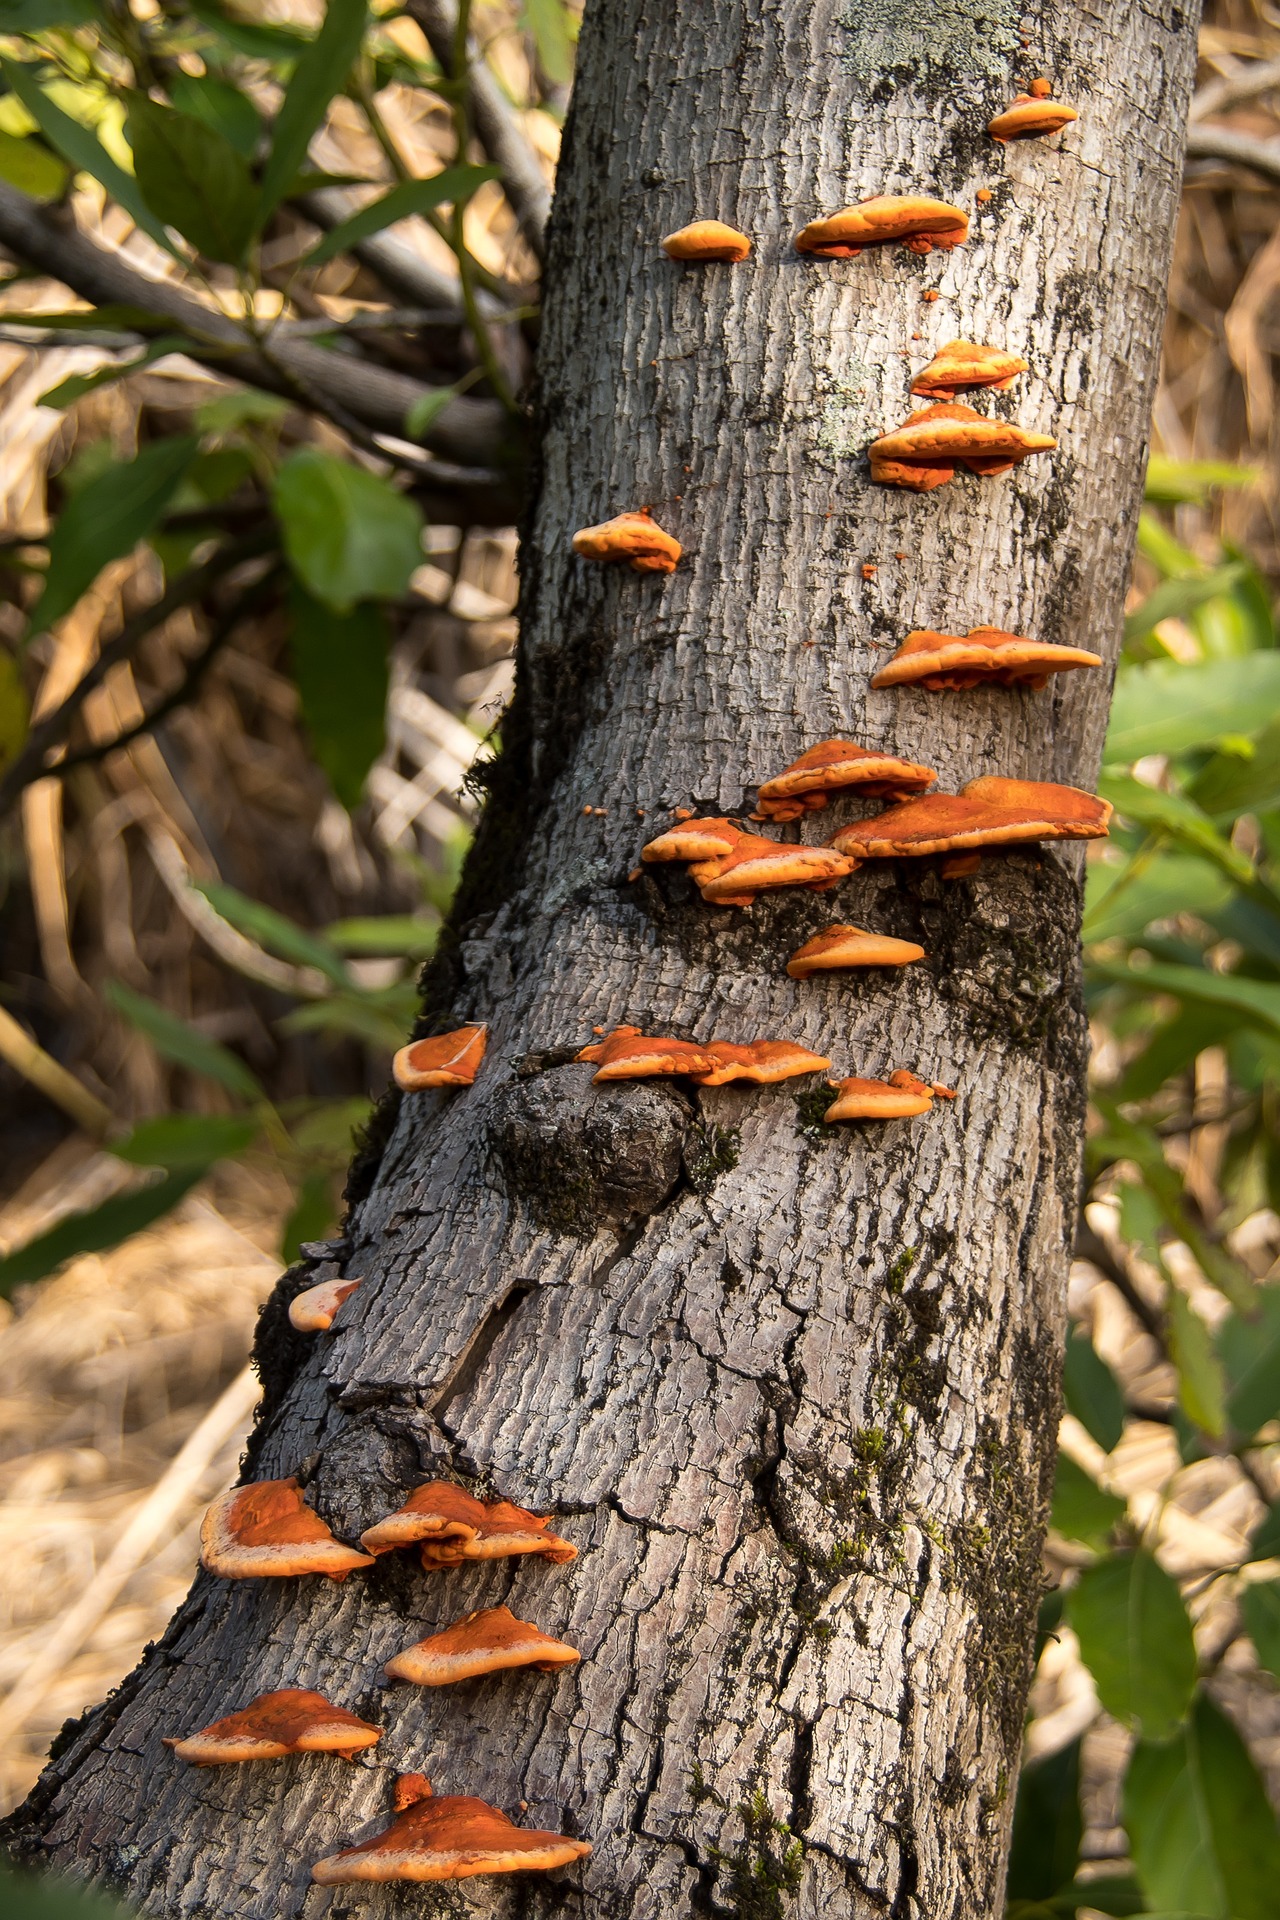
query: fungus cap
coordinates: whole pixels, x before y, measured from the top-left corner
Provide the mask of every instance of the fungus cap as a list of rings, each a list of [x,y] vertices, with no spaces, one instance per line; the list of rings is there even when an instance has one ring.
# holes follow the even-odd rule
[[[915,943],[872,932],[848,924],[835,924],[808,941],[791,956],[785,969],[792,978],[804,979],[815,973],[866,966],[901,966],[924,959],[926,951]]]
[[[710,1087],[741,1080],[756,1084],[774,1084],[789,1078],[828,1069],[831,1061],[793,1042],[761,1040],[745,1045],[713,1041],[707,1049],[717,1063],[710,1072],[692,1076],[695,1085]]]
[[[856,864],[836,848],[777,843],[765,837],[743,834],[728,855],[716,863],[716,871],[700,883],[703,898],[713,905],[749,905],[757,892],[778,887],[801,886],[823,891],[854,870]]]
[[[963,243],[968,235],[968,217],[963,210],[944,201],[925,196],[878,196],[844,209],[830,217],[809,222],[796,238],[796,251],[822,258],[853,257],[868,246],[902,241],[914,252],[927,253],[935,246],[947,251]]]
[[[933,476],[962,464],[974,472],[991,475],[1005,471],[1033,453],[1051,450],[1058,444],[1053,437],[1029,432],[1011,423],[984,416],[962,403],[945,403],[914,411],[900,427],[870,443],[871,478],[883,484],[912,485],[911,477],[900,478],[902,468],[922,467]],[[934,476],[929,485],[943,483]]]
[[[971,781],[960,795],[930,794],[842,828],[832,842],[859,860],[927,855],[994,845],[1018,844],[1048,839],[1105,837],[1112,809],[1106,801],[1082,790],[1052,784],[995,777]]]
[[[718,858],[730,850],[741,835],[741,830],[726,818],[693,818],[676,824],[645,845],[641,854],[642,862],[649,863],[676,861],[701,861]]]
[[[403,1091],[465,1087],[473,1084],[484,1056],[487,1042],[487,1024],[480,1023],[465,1026],[447,1033],[415,1041],[395,1053],[393,1061],[393,1078]]]
[[[672,573],[682,554],[681,544],[661,528],[648,511],[643,509],[621,513],[606,522],[580,530],[572,536],[573,551],[584,558],[607,564],[627,562],[634,571]]]
[[[321,1885],[400,1881],[429,1882],[526,1870],[548,1870],[584,1857],[592,1851],[589,1843],[546,1831],[518,1828],[503,1812],[472,1796],[434,1796],[423,1776],[403,1776],[396,1795],[399,1811],[389,1827],[361,1843],[322,1860],[312,1868],[312,1880]]]
[[[911,1085],[893,1084],[894,1077],[889,1081],[858,1078],[849,1078],[835,1084],[837,1098],[822,1116],[825,1122],[865,1119],[887,1119],[911,1117],[932,1110],[933,1089],[909,1076]]]
[[[936,397],[944,402],[960,391],[981,388],[1006,390],[1012,387],[1017,376],[1029,370],[1029,363],[1023,358],[989,346],[958,339],[944,345],[929,364],[912,381],[910,390],[913,394]]]
[[[1000,143],[1029,138],[1051,136],[1079,118],[1078,112],[1066,104],[1052,100],[1044,93],[1037,91],[1034,82],[1032,92],[1017,95],[1012,105],[988,123],[987,130],[992,139]]]
[[[485,1503],[454,1482],[432,1481],[414,1489],[400,1508],[365,1531],[361,1543],[374,1555],[420,1543],[423,1567],[455,1565],[468,1561],[535,1553],[562,1563],[576,1558],[576,1548],[549,1531],[550,1521],[504,1501]]]
[[[516,1618],[505,1605],[469,1613],[460,1620],[399,1653],[386,1663],[387,1676],[426,1686],[442,1686],[499,1671],[529,1667],[548,1672],[579,1662],[579,1650],[547,1635],[531,1623]]]
[[[933,770],[886,752],[867,749],[841,739],[832,739],[812,747],[779,774],[762,783],[758,791],[757,814],[764,819],[787,820],[827,806],[829,793],[852,789],[869,798],[905,796],[931,786],[937,777]]]
[[[360,1280],[332,1278],[300,1292],[291,1300],[288,1312],[289,1321],[297,1332],[329,1331],[339,1308],[360,1286]]]
[[[680,262],[737,262],[747,258],[751,250],[751,241],[746,235],[723,222],[711,219],[694,222],[664,237],[661,244],[669,257]]]
[[[874,675],[870,683],[873,689],[913,683],[929,690],[966,690],[986,681],[1006,686],[1022,685],[1039,691],[1052,673],[1103,665],[1101,656],[1086,650],[1032,640],[991,626],[979,626],[963,637],[924,629],[910,632],[896,654]]]
[[[619,1027],[602,1041],[581,1050],[576,1058],[597,1063],[594,1083],[702,1073],[710,1071],[714,1063],[707,1048],[666,1036],[650,1037],[631,1027]]]
[[[299,1753],[336,1753],[347,1756],[377,1744],[383,1730],[330,1703],[320,1692],[291,1687],[257,1696],[247,1707],[214,1722],[189,1737],[164,1737],[163,1743],[189,1764],[203,1766],[276,1759]]]
[[[374,1564],[371,1557],[341,1543],[303,1498],[296,1478],[256,1482],[228,1492],[209,1507],[201,1527],[201,1561],[207,1570],[227,1578],[287,1577],[317,1573],[342,1581],[350,1571]]]

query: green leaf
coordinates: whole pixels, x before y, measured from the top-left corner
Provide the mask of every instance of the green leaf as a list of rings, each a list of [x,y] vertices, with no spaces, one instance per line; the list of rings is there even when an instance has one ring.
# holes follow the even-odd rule
[[[12,654],[0,649],[0,770],[4,769],[18,754],[27,736],[30,713],[29,703],[19,664]]]
[[[115,162],[92,131],[61,109],[38,84],[31,66],[0,56],[0,70],[16,95],[35,120],[48,141],[76,171],[86,172],[96,179],[142,230],[171,254],[176,253],[163,226],[148,207],[136,180]]]
[[[1166,993],[1186,1002],[1235,1011],[1270,1033],[1280,1033],[1280,984],[1251,979],[1239,974],[1219,974],[1200,967],[1159,963],[1135,968],[1120,962],[1108,962],[1095,957],[1090,962],[1090,975],[1125,985],[1140,994]]]
[[[1148,634],[1166,618],[1184,619],[1209,601],[1230,592],[1243,578],[1246,569],[1242,562],[1231,562],[1205,573],[1184,574],[1164,581],[1125,618],[1125,643],[1130,644]]]
[[[1182,1009],[1156,1029],[1146,1048],[1128,1063],[1120,1080],[1113,1089],[1115,1099],[1121,1104],[1144,1100],[1155,1094],[1173,1077],[1190,1069],[1201,1052],[1231,1036],[1240,1026],[1239,1018],[1230,1010],[1189,1006]]]
[[[9,1920],[129,1920],[128,1910],[90,1885],[60,1876],[13,1872],[0,1865],[0,1908]]]
[[[1130,1875],[1103,1875],[1075,1882],[1055,1904],[1056,1911],[1074,1918],[1078,1909],[1083,1908],[1122,1920],[1135,1916],[1148,1914],[1147,1903],[1135,1879]],[[1149,1920],[1159,1920],[1159,1916],[1149,1916]],[[1162,1920],[1172,1920],[1172,1916],[1164,1916]]]
[[[0,178],[41,202],[60,199],[71,177],[70,170],[64,162],[38,139],[30,136],[20,137],[0,129]]]
[[[172,104],[183,113],[216,129],[236,151],[247,159],[252,159],[263,131],[262,119],[252,100],[230,81],[214,75],[195,76],[180,71],[168,80],[168,91]]]
[[[1082,1660],[1093,1676],[1102,1705],[1114,1718],[1137,1728],[1147,1740],[1170,1740],[1190,1709],[1195,1687],[1197,1662],[1190,1624],[1177,1585],[1144,1549],[1116,1553],[1084,1569],[1067,1600],[1067,1617],[1079,1640]]]
[[[1153,1907],[1194,1911],[1215,1920],[1274,1920],[1280,1872],[1280,1835],[1261,1780],[1238,1733],[1207,1696],[1200,1695],[1189,1725],[1167,1745],[1141,1741],[1131,1759],[1124,1787],[1123,1819],[1139,1879]]]
[[[219,4],[219,0],[190,0],[189,9],[193,16],[235,50],[248,56],[276,62],[297,60],[311,42],[308,35],[284,23],[268,25],[243,18]]]
[[[313,750],[340,803],[350,812],[359,805],[368,772],[383,750],[389,678],[390,633],[383,610],[367,602],[338,614],[295,584],[290,595],[291,622],[290,647],[303,718]]]
[[[1119,1227],[1122,1238],[1150,1259],[1159,1260],[1160,1230],[1164,1223],[1164,1215],[1158,1201],[1148,1188],[1137,1182],[1123,1181],[1117,1190],[1120,1203]]]
[[[1018,1786],[1006,1891],[1010,1900],[1048,1901],[1074,1881],[1083,1829],[1079,1798],[1080,1742],[1078,1738],[1057,1752],[1023,1766]]]
[[[174,1113],[140,1123],[126,1139],[116,1142],[110,1150],[118,1157],[134,1165],[161,1167],[172,1172],[196,1166],[205,1170],[219,1160],[237,1157],[251,1145],[261,1128],[255,1117]]]
[[[173,353],[185,351],[189,343],[179,336],[161,336],[147,344],[142,352],[132,360],[108,363],[88,373],[70,375],[40,396],[39,405],[63,409],[90,393],[132,374]]]
[[[305,258],[304,265],[315,267],[388,226],[412,216],[425,214],[444,204],[456,205],[469,199],[480,185],[501,175],[497,166],[464,164],[449,167],[429,178],[404,181],[364,206],[325,235]]]
[[[1118,677],[1104,757],[1109,764],[1130,763],[1153,752],[1175,755],[1231,735],[1248,734],[1280,706],[1280,652],[1262,652],[1238,658],[1186,665],[1171,661],[1154,661],[1131,667]]]
[[[177,230],[205,258],[231,265],[241,263],[257,223],[258,195],[248,161],[216,127],[135,92],[129,96],[127,127],[138,183],[150,207],[165,224]]]
[[[198,882],[196,887],[222,918],[271,952],[293,963],[314,968],[337,986],[350,986],[350,977],[340,955],[321,938],[309,933],[278,912],[223,883]]]
[[[1219,868],[1197,855],[1162,851],[1152,857],[1117,865],[1102,861],[1091,862],[1086,869],[1086,903],[1083,936],[1089,942],[1118,938],[1136,940],[1153,923],[1186,911],[1212,923],[1214,914],[1224,908],[1232,898],[1232,884]]]
[[[1216,1345],[1230,1385],[1227,1410],[1232,1427],[1241,1435],[1250,1436],[1280,1414],[1280,1286],[1259,1287],[1249,1302],[1249,1311],[1233,1313],[1218,1327]]]
[[[401,1045],[416,1012],[417,994],[411,982],[404,982],[399,992],[399,1005],[388,1006],[384,997],[366,993],[337,993],[325,999],[297,1008],[282,1019],[279,1026],[287,1033],[320,1032],[358,1040],[376,1050],[393,1051]]]
[[[208,1169],[199,1166],[165,1175],[159,1182],[127,1194],[115,1196],[91,1210],[66,1217],[44,1234],[0,1259],[0,1297],[9,1297],[16,1287],[40,1280],[71,1259],[86,1253],[105,1251],[138,1233],[172,1210]]]
[[[335,948],[345,953],[364,955],[401,956],[412,958],[424,957],[434,951],[439,938],[439,923],[437,919],[425,920],[407,915],[401,916],[387,915],[347,919],[333,923],[324,930],[324,936]]]
[[[1255,1561],[1276,1558],[1280,1558],[1280,1498],[1268,1510],[1254,1530],[1250,1540],[1248,1559]]]
[[[287,555],[296,575],[310,593],[338,613],[347,613],[360,600],[398,597],[406,593],[411,575],[422,562],[422,518],[417,506],[382,479],[351,462],[305,448],[291,456],[278,471],[273,496]]]
[[[351,1157],[353,1140],[358,1130],[366,1125],[372,1110],[372,1103],[367,1097],[302,1102],[296,1111],[291,1105],[287,1112],[291,1143],[297,1152],[306,1159],[324,1161],[337,1173],[344,1173]]]
[[[297,1260],[302,1243],[323,1238],[334,1223],[335,1210],[328,1179],[321,1173],[308,1173],[303,1180],[282,1232],[281,1257],[287,1264]]]
[[[1053,1500],[1049,1524],[1052,1529],[1064,1538],[1101,1550],[1126,1511],[1126,1502],[1100,1488],[1080,1466],[1064,1453],[1058,1452]]]
[[[1239,1602],[1243,1623],[1257,1653],[1260,1664],[1280,1680],[1280,1581],[1247,1584],[1240,1593]]]
[[[1086,1335],[1073,1329],[1067,1339],[1063,1381],[1064,1398],[1068,1409],[1096,1442],[1108,1453],[1118,1444],[1124,1430],[1125,1406],[1122,1392],[1110,1368],[1097,1352]]]
[[[227,393],[205,402],[195,412],[195,422],[201,433],[223,435],[254,426],[277,426],[289,412],[289,403],[277,396],[246,388]]]
[[[1229,842],[1194,802],[1181,793],[1152,788],[1124,773],[1106,772],[1099,781],[1099,792],[1110,801],[1123,818],[1156,832],[1166,833],[1186,851],[1207,857],[1237,884],[1248,885],[1254,877],[1253,862]]]
[[[30,616],[28,631],[32,636],[50,627],[71,610],[104,566],[128,553],[155,528],[192,459],[198,443],[192,436],[162,439],[142,449],[131,462],[113,462],[74,493],[57,520],[49,540],[49,562],[44,588]]]
[[[366,0],[329,0],[321,30],[298,60],[274,126],[271,151],[261,181],[261,216],[263,221],[283,197],[293,179],[305,163],[311,138],[322,124],[331,99],[341,89],[360,50],[366,24]]]
[[[563,88],[571,85],[574,69],[574,47],[568,12],[562,0],[523,0],[522,21],[534,37],[539,63],[552,86]]]
[[[235,1096],[254,1101],[263,1097],[261,1086],[250,1070],[230,1051],[156,1003],[137,994],[118,981],[108,981],[104,992],[109,1003],[150,1040],[162,1057],[218,1083]]]
[[[1259,469],[1217,461],[1179,461],[1153,453],[1149,459],[1146,480],[1146,500],[1156,505],[1202,504],[1211,492],[1220,489],[1239,489],[1255,485],[1261,476]]]
[[[460,388],[452,386],[428,390],[411,406],[405,416],[404,429],[407,438],[413,441],[423,442],[435,421],[458,395]]]
[[[1167,1308],[1170,1356],[1178,1372],[1179,1399],[1184,1411],[1200,1430],[1216,1438],[1224,1434],[1227,1426],[1226,1385],[1224,1371],[1215,1351],[1211,1332],[1180,1290],[1175,1286],[1169,1289]]]
[[[1209,816],[1233,819],[1246,812],[1261,812],[1280,804],[1280,717],[1276,717],[1251,738],[1243,738],[1215,754],[1190,783],[1186,793]]]

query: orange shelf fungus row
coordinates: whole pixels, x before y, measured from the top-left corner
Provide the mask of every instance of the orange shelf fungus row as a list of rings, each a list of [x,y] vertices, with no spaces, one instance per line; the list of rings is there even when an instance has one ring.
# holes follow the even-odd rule
[[[1031,454],[1054,449],[1058,442],[1051,436],[1028,432],[1013,424],[981,415],[964,404],[953,403],[931,406],[912,413],[900,427],[878,438],[869,448],[872,481],[920,492],[928,491],[951,480],[959,465],[978,475],[992,476],[1006,471]]]
[[[662,529],[648,510],[622,512],[609,521],[577,531],[572,538],[573,551],[583,558],[605,564],[627,564],[635,571],[668,574],[674,571],[683,551],[680,542]]]
[[[273,1760],[299,1754],[334,1753],[347,1758],[378,1743],[383,1730],[330,1703],[321,1693],[307,1689],[287,1688],[257,1696],[247,1707],[214,1722],[189,1737],[164,1737],[163,1743],[189,1765],[206,1766]]]
[[[1017,377],[1029,370],[1028,360],[989,346],[958,339],[945,345],[911,383],[910,393],[943,401],[952,400],[958,392],[984,388],[1007,390],[1012,387]]]
[[[812,938],[790,956],[785,970],[794,979],[806,979],[817,973],[871,966],[900,966],[914,963],[925,958],[925,950],[915,943],[872,932],[848,924],[835,924]]]
[[[1106,836],[1112,809],[1108,802],[1083,790],[1054,784],[987,776],[968,783],[960,795],[937,793],[913,800],[842,828],[834,837],[833,844],[861,860],[919,856],[1053,839],[1092,839]]]
[[[393,1078],[403,1091],[417,1091],[435,1088],[462,1088],[473,1084],[484,1056],[487,1042],[487,1026],[480,1022],[447,1033],[416,1041],[398,1051],[393,1058]]]
[[[825,1122],[832,1122],[873,1119],[880,1120],[911,1117],[930,1111],[935,1097],[956,1098],[953,1091],[935,1083],[925,1083],[907,1070],[900,1069],[891,1074],[888,1080],[852,1078],[830,1083],[838,1097],[823,1116]]]
[[[374,1882],[432,1882],[527,1870],[549,1870],[585,1857],[591,1850],[590,1843],[552,1832],[519,1828],[499,1810],[472,1796],[433,1796],[430,1784],[420,1775],[404,1775],[397,1784],[397,1815],[388,1828],[355,1846],[319,1861],[312,1869],[313,1882],[329,1886]]]
[[[923,629],[910,633],[897,653],[874,675],[870,683],[873,689],[912,684],[928,690],[968,690],[982,683],[1043,689],[1052,673],[1102,666],[1101,656],[1086,650],[1037,641],[990,626],[981,626],[962,637]]]
[[[359,1280],[330,1279],[296,1294],[289,1305],[288,1316],[291,1325],[299,1332],[321,1332],[330,1330],[339,1308],[345,1300],[355,1293],[361,1284]]]
[[[857,797],[873,798],[902,797],[931,786],[938,777],[932,769],[887,753],[867,749],[837,738],[810,748],[782,772],[759,786],[756,817],[785,822],[826,807],[831,793],[852,792]]]
[[[725,819],[708,818],[683,821],[645,845],[640,856],[644,863],[687,861],[691,876],[708,904],[749,908],[758,892],[796,885],[821,892],[855,869],[829,848],[785,844],[744,832]]]
[[[547,1635],[531,1623],[516,1618],[505,1605],[469,1613],[460,1620],[399,1653],[385,1664],[387,1677],[430,1687],[444,1686],[497,1672],[530,1667],[543,1673],[578,1663],[581,1657],[577,1649]]]
[[[711,1070],[691,1077],[697,1086],[712,1087],[739,1081],[760,1085],[775,1084],[788,1079],[830,1068],[830,1059],[791,1042],[760,1040],[744,1045],[713,1041],[706,1050],[715,1063]]]
[[[668,1037],[647,1037],[633,1026],[619,1026],[604,1038],[583,1048],[575,1058],[597,1066],[594,1082],[602,1083],[659,1077],[686,1077],[699,1086],[717,1086],[740,1080],[762,1085],[829,1068],[830,1060],[789,1041],[759,1040],[745,1045],[716,1041],[700,1045]]]
[[[208,1571],[226,1578],[275,1578],[322,1574],[340,1583],[352,1571],[373,1565],[372,1557],[342,1544],[303,1498],[296,1478],[256,1482],[230,1492],[209,1506],[201,1528],[202,1563]]]
[[[453,1482],[433,1481],[416,1488],[400,1508],[362,1533],[361,1543],[372,1556],[409,1546],[418,1546],[423,1567],[428,1570],[476,1561],[535,1554],[563,1564],[576,1558],[577,1548],[549,1531],[549,1521],[507,1501],[483,1502]]]
[[[1000,144],[1023,139],[1051,136],[1079,118],[1077,110],[1051,98],[1051,84],[1045,77],[1032,81],[1028,92],[1017,95],[1011,106],[988,123],[987,131],[991,138]]]
[[[690,224],[664,237],[661,244],[669,257],[681,263],[739,262],[749,256],[752,242],[746,235],[719,220],[701,220]]]
[[[829,259],[851,258],[870,246],[900,242],[917,254],[928,254],[935,247],[948,251],[967,240],[969,216],[951,203],[924,196],[878,196],[806,225],[794,241],[798,253]]]

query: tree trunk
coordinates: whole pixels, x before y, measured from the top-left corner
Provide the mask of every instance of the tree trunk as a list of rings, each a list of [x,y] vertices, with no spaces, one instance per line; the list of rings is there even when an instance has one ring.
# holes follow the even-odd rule
[[[308,1866],[382,1821],[400,1767],[594,1841],[581,1870],[362,1900],[361,1911],[609,1915],[995,1916],[1029,1674],[1057,1417],[1065,1274],[1076,1208],[1087,1046],[1077,967],[1080,863],[1071,850],[1007,854],[954,881],[930,861],[867,865],[833,895],[777,894],[744,911],[706,907],[674,868],[626,877],[673,807],[741,815],[756,783],[829,734],[890,747],[938,769],[944,790],[995,771],[1091,786],[1106,722],[1107,676],[1072,673],[1037,692],[870,693],[868,678],[910,627],[998,626],[1114,651],[1135,531],[1196,34],[1190,7],[1040,3],[1024,11],[1003,0],[722,0],[716,7],[591,0],[550,238],[538,500],[526,546],[520,686],[449,944],[428,982],[431,1029],[488,1019],[490,1052],[472,1093],[406,1097],[366,1155],[345,1242],[285,1281],[263,1323],[265,1406],[249,1477],[300,1473],[334,1531],[351,1539],[423,1477],[448,1473],[550,1514],[580,1550],[571,1567],[517,1561],[424,1576],[398,1554],[345,1583],[198,1581],[166,1637],[112,1699],[72,1730],[11,1834],[37,1856],[116,1880],[152,1913],[278,1917],[329,1911]],[[791,1089],[598,1088],[571,1056],[597,1025],[626,1021],[695,1038],[794,1037],[861,1075],[907,1066],[959,1089],[958,1101],[908,1123],[826,1129]],[[989,408],[1059,437],[1056,454],[922,496],[872,487],[862,448],[907,413],[910,375],[956,334],[1023,352],[1032,371]],[[363,1758],[190,1771],[159,1746],[268,1688],[311,1685],[388,1728]],[[503,1602],[582,1648],[580,1668],[432,1691],[379,1687],[390,1654],[470,1608]],[[795,256],[797,227],[860,197],[919,188],[973,209],[971,241],[953,254],[879,250],[833,265]],[[791,982],[786,955],[834,918],[921,940],[928,962],[898,973]],[[591,569],[569,553],[573,528],[644,503],[686,544],[670,579]],[[1082,116],[1059,141],[994,146],[985,121],[1040,71]],[[724,217],[755,238],[747,264],[679,269],[661,254],[660,235],[696,216]],[[291,1336],[282,1301],[336,1266],[364,1281],[331,1337]],[[826,839],[845,808],[811,819],[803,837]]]

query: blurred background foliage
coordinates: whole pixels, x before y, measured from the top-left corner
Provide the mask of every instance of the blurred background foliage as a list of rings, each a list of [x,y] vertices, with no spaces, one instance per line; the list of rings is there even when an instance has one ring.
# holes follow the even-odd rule
[[[478,0],[459,28],[452,4],[250,6],[203,0],[0,0],[0,243],[14,264],[0,291],[0,937],[0,1292],[8,1302],[0,1342],[0,1796],[19,1799],[57,1725],[125,1672],[185,1589],[202,1505],[232,1477],[256,1390],[245,1361],[254,1312],[288,1257],[334,1230],[351,1144],[416,1013],[415,977],[445,913],[474,815],[465,780],[510,693],[515,549],[543,214],[571,75],[577,11],[558,0]],[[1094,1080],[1046,1589],[1009,1888],[1009,1920],[1070,1913],[1267,1920],[1280,1895],[1280,723],[1275,376],[1280,347],[1280,12],[1262,0],[1211,0],[1206,13],[1148,492],[1102,783],[1118,818],[1088,867],[1085,932]],[[38,222],[61,203],[127,278],[101,284]],[[2,1886],[6,1910],[71,1920],[73,1892]],[[454,82],[469,27],[470,80]]]

